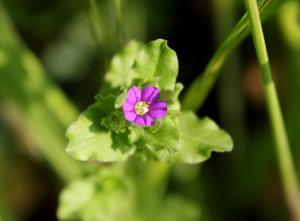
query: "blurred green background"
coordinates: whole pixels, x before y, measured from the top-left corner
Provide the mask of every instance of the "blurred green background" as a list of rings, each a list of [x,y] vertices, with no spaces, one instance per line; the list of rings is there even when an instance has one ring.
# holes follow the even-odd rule
[[[0,221],[21,220],[56,220],[57,198],[63,184],[78,174],[73,161],[63,152],[67,142],[64,135],[66,127],[91,103],[101,84],[102,78],[111,56],[120,49],[117,26],[118,20],[112,0],[87,1],[79,0],[68,1],[52,0],[0,0],[0,7],[0,217]],[[201,205],[202,220],[212,221],[257,220],[289,220],[281,187],[258,66],[251,38],[247,38],[239,48],[228,59],[216,86],[199,112],[199,116],[208,115],[232,135],[235,145],[233,152],[225,154],[214,154],[211,159],[199,166],[175,167],[168,183],[168,191],[182,194]],[[135,39],[145,42],[158,38],[165,38],[178,55],[180,68],[179,73],[179,80],[187,87],[205,67],[211,57],[245,11],[243,1],[227,0],[123,0],[121,24],[125,40]],[[273,0],[277,4],[271,7],[263,25],[272,67],[280,98],[298,174],[300,176],[300,99],[300,3],[296,0]]]

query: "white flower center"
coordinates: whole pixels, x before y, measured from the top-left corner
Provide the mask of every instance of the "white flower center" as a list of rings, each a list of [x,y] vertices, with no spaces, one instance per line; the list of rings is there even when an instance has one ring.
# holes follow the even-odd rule
[[[136,114],[143,116],[144,115],[149,111],[149,106],[146,102],[140,101],[141,102],[137,102],[135,105],[134,109]]]

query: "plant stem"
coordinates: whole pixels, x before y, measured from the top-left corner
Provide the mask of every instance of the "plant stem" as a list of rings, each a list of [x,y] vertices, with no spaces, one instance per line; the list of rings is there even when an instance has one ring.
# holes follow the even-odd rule
[[[102,32],[101,29],[101,22],[98,5],[96,1],[97,0],[89,0],[89,13],[91,26],[92,32],[94,35],[96,41],[99,46],[101,46],[102,45],[104,41],[104,37]]]
[[[300,221],[300,198],[296,173],[293,161],[285,128],[278,98],[275,86],[272,77],[270,65],[267,51],[262,28],[258,9],[256,0],[245,0],[245,3],[249,16],[253,39],[255,46],[258,59],[261,69],[261,74],[264,86],[268,110],[274,136],[278,161],[283,185],[288,207],[292,216],[295,221]]]
[[[247,19],[246,15],[244,15],[235,27],[227,38],[219,48],[210,61],[204,70],[203,74],[198,76],[189,88],[187,88],[182,100],[182,108],[196,111],[201,107],[212,88],[215,83],[226,60],[232,51],[248,36],[250,28],[249,27],[249,22]],[[265,14],[265,10],[271,1],[272,0],[259,0],[259,6],[260,12]]]
[[[240,147],[233,152],[233,158],[239,161],[242,160],[241,154],[247,142],[247,132],[245,120],[245,103],[241,81],[241,60],[239,51],[238,51],[232,53],[229,57],[226,64],[225,63],[222,71],[223,75],[220,76],[220,82],[217,86],[218,100],[218,106],[221,123],[231,135],[233,137],[235,145]],[[213,0],[214,12],[215,13],[214,22],[216,41],[216,45],[221,43],[228,33],[230,33],[231,29],[234,25],[236,18],[236,10],[240,4],[240,2],[235,0]]]
[[[114,0],[115,10],[116,14],[117,36],[119,43],[119,49],[121,49],[124,45],[124,36],[122,20],[123,15],[122,12],[122,0]]]
[[[25,140],[16,139],[20,141],[28,141],[31,147],[35,147],[47,161],[63,181],[67,182],[80,174],[83,166],[68,156],[64,149],[67,142],[64,133],[67,125],[74,121],[78,114],[77,110],[58,87],[49,81],[42,66],[36,57],[23,44],[13,26],[1,3],[0,6],[0,33],[4,33],[0,38],[0,45],[1,51],[6,58],[7,62],[0,65],[0,75],[2,80],[0,84],[1,91],[0,108],[0,117],[4,119],[5,123]],[[7,76],[15,76],[13,79]]]

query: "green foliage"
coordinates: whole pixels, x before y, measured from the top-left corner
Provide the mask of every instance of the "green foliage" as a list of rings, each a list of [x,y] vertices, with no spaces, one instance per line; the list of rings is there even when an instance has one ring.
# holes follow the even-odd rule
[[[77,121],[70,126],[67,132],[67,135],[70,141],[67,147],[67,152],[73,157],[77,159],[85,161],[94,159],[105,162],[125,160],[130,155],[135,151],[131,146],[127,145],[128,141],[125,133],[121,133],[119,137],[116,132],[111,131],[107,128],[105,126],[110,123],[103,122],[104,126],[101,124],[101,120],[106,119],[107,115],[104,110],[108,110],[105,108],[105,104],[110,105],[114,103],[109,102],[110,98],[107,102],[102,102],[103,106],[95,104],[90,107],[79,117]],[[125,121],[122,119],[123,123]]]
[[[191,112],[183,112],[180,116],[180,124],[181,144],[181,148],[180,152],[183,153],[179,155],[180,159],[190,163],[201,162],[209,158],[212,151],[219,152],[230,151],[232,147],[232,141],[229,135],[224,131],[220,129],[212,120],[208,118],[200,119],[196,117],[196,115]]]
[[[167,46],[167,42],[164,40],[158,39],[160,40],[153,41],[144,46],[136,60],[134,65],[130,71],[127,78],[126,83],[127,87],[131,87],[134,82],[150,83],[157,86],[162,90],[174,90],[176,80],[178,72],[178,62],[177,58],[176,53]]]
[[[124,85],[128,75],[128,72],[132,66],[139,52],[141,47],[140,43],[139,43],[135,41],[132,41],[128,43],[128,45],[122,51],[112,58],[111,64],[109,69],[105,77],[106,82],[108,82],[113,88],[125,86]]]
[[[299,23],[300,5],[299,1],[285,1],[280,8],[279,13],[279,23],[281,26],[283,37],[285,37],[287,43],[292,47],[296,49],[300,49],[300,40],[299,42],[300,36],[300,27]]]
[[[156,205],[156,210],[148,220],[151,221],[153,218],[153,214],[159,214],[159,216],[157,216],[156,220],[161,221],[195,221],[199,221],[200,214],[199,209],[199,207],[195,205],[195,203],[186,200],[180,197],[175,195],[171,195],[161,202]]]
[[[125,95],[121,93],[121,88],[129,68],[133,65],[134,60],[139,49],[139,44],[135,42],[131,42],[124,50],[112,59],[110,69],[105,77],[107,83],[102,90],[96,97],[96,103],[90,106],[84,113],[79,116],[78,120],[69,127],[67,132],[67,136],[69,139],[69,143],[67,147],[67,152],[73,157],[84,161],[94,159],[105,162],[124,160],[135,151],[128,143],[127,130],[125,126],[126,123],[123,117],[120,118],[121,111],[115,108],[115,104],[120,108],[123,102],[119,95]],[[119,132],[124,132],[120,134]]]
[[[95,171],[91,175],[74,180],[63,190],[60,196],[60,205],[58,211],[58,218],[61,220],[77,220],[77,219],[85,221],[95,220],[116,221],[116,220],[129,221],[135,220],[133,218],[134,192],[133,187],[128,178],[115,168],[110,167],[106,169],[104,168],[97,172]]]
[[[183,87],[181,84],[176,84],[176,80],[178,72],[178,63],[176,53],[168,47],[166,41],[161,39],[150,42],[141,48],[139,43],[131,42],[122,52],[113,58],[110,68],[105,78],[105,84],[96,97],[96,102],[87,109],[68,129],[67,134],[69,141],[67,148],[67,152],[72,156],[77,159],[85,161],[90,160],[96,160],[104,162],[119,161],[125,160],[134,153],[138,157],[145,160],[154,160],[170,162],[175,162],[198,163],[207,159],[212,151],[219,151],[217,152],[230,151],[232,148],[232,141],[230,136],[216,126],[215,123],[208,119],[200,120],[192,112],[180,112],[180,104],[178,100],[178,96]],[[146,128],[131,124],[125,121],[121,108],[125,100],[127,91],[132,85],[136,85],[142,88],[146,85],[152,85],[158,87],[161,91],[161,98],[169,103],[168,115],[163,119],[150,128]]]
[[[11,22],[0,2],[0,79],[0,108],[1,118],[7,119],[6,123],[19,132],[24,139],[31,145],[37,148],[38,152],[44,156],[49,163],[53,165],[55,171],[65,180],[71,179],[79,173],[79,165],[74,161],[68,157],[63,148],[66,144],[66,140],[63,134],[67,125],[76,119],[77,111],[69,100],[65,96],[61,89],[51,82],[37,57],[25,46],[19,38]]]
[[[199,110],[212,88],[215,83],[217,78],[221,72],[221,70],[227,60],[227,59],[234,49],[248,36],[250,32],[250,28],[249,21],[246,13],[239,21],[218,49],[207,65],[202,74],[197,76],[197,77],[189,87],[183,97],[182,103],[183,105],[183,109],[193,110],[194,111]],[[267,7],[271,2],[271,0],[259,0],[258,3],[259,9],[262,16],[266,15]]]
[[[57,213],[60,220],[78,220],[87,221],[94,220],[117,221],[151,221],[156,214],[161,214],[154,219],[161,221],[180,221],[184,220],[189,221],[194,221],[199,220],[200,215],[196,204],[181,197],[174,195],[163,197],[159,194],[154,194],[150,195],[145,192],[140,194],[144,197],[148,197],[147,201],[152,203],[140,204],[138,196],[136,192],[138,184],[133,181],[130,176],[124,174],[125,171],[117,166],[106,167],[77,179],[73,180],[61,193],[59,201],[59,208]]]

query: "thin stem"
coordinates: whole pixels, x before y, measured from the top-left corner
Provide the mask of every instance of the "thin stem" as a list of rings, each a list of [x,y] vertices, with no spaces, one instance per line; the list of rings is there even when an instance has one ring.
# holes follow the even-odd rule
[[[119,43],[119,47],[122,48],[124,44],[124,37],[123,24],[122,20],[123,16],[122,9],[122,0],[114,0],[115,10],[116,14],[117,30],[117,36]]]
[[[195,110],[193,111],[199,110],[204,102],[216,81],[219,75],[221,70],[224,65],[226,60],[232,51],[248,36],[250,28],[249,27],[249,22],[245,14],[227,38],[214,55],[204,70],[203,74],[199,75],[192,84],[186,91],[183,97],[182,102],[182,108],[186,109]],[[265,14],[265,10],[271,1],[272,0],[260,0],[259,5],[260,13]]]
[[[92,32],[94,35],[96,41],[99,46],[101,46],[102,45],[104,41],[104,37],[101,30],[101,22],[98,5],[96,1],[97,0],[89,0],[89,12],[90,20],[92,31]]]
[[[0,107],[0,114],[6,123],[24,139],[16,139],[22,141],[27,140],[31,147],[36,148],[61,178],[63,181],[67,182],[80,174],[82,167],[79,163],[69,157],[64,150],[67,141],[64,135],[65,128],[77,117],[78,111],[71,103],[59,88],[52,84],[45,75],[45,72],[41,65],[35,57],[23,44],[13,26],[8,15],[0,3],[0,32],[5,34],[0,36],[0,44],[5,55],[10,61],[0,67],[1,74],[5,81],[1,86],[7,85],[5,92],[1,94]],[[14,71],[16,74],[16,78],[4,78],[9,75]],[[17,85],[20,96],[15,94],[16,86]],[[26,81],[23,79],[26,75]]]
[[[243,98],[240,70],[241,70],[239,51],[238,50],[231,54],[223,68],[222,74],[220,77],[220,82],[217,86],[219,110],[220,120],[226,129],[231,135],[235,141],[235,145],[239,147],[233,154],[236,160],[243,160],[240,154],[243,152],[243,148],[246,144],[247,131],[245,125],[245,102]],[[214,16],[215,24],[214,22],[216,41],[219,45],[230,31],[236,20],[236,10],[240,4],[240,2],[235,0],[213,0]]]
[[[270,65],[262,28],[258,9],[256,0],[245,0],[246,7],[248,12],[254,42],[259,63],[261,68],[261,74],[264,86],[268,110],[274,136],[278,161],[283,185],[288,207],[292,216],[295,221],[300,221],[300,197],[298,187],[298,183],[293,161],[291,154],[288,140],[283,119],[275,86],[272,77]]]

